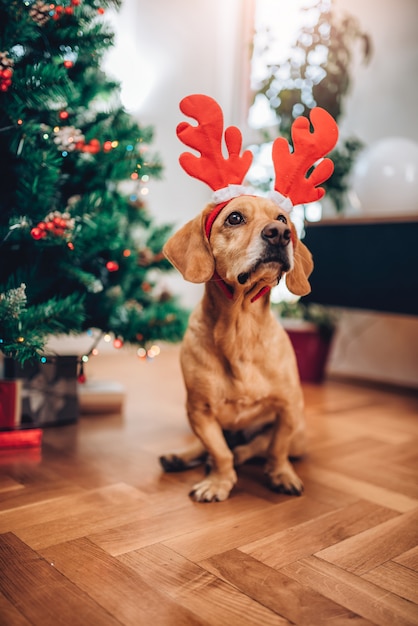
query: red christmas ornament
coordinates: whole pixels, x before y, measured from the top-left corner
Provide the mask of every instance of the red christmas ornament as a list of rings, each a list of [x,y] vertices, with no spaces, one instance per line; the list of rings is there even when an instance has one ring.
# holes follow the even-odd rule
[[[100,142],[96,139],[92,139],[89,143],[81,142],[77,142],[76,147],[80,149],[83,152],[94,154],[98,153],[100,150]]]
[[[61,217],[56,216],[52,219],[52,223],[54,227],[55,228],[66,228],[67,226],[67,220]]]
[[[3,53],[0,53],[0,91],[5,92],[8,90],[12,83],[13,70],[10,66],[14,63],[8,56],[7,52]]]
[[[71,4],[74,6],[76,6],[80,5],[80,0],[71,0]]]
[[[120,349],[123,345],[123,341],[121,339],[117,338],[114,339],[113,345],[116,349]]]
[[[74,65],[73,61],[69,60],[64,60],[63,64],[65,68],[69,69],[73,67]]]
[[[106,263],[106,267],[109,272],[114,272],[119,270],[119,265],[117,262],[113,261],[109,261]]]
[[[100,8],[97,9],[98,14],[103,15],[105,13],[105,9],[100,7]]]
[[[46,221],[40,221],[31,231],[31,235],[33,238],[38,240],[47,236],[50,235],[61,237],[65,236],[69,230],[73,229],[73,222],[69,216],[64,217],[59,214],[49,214],[45,220]]]
[[[100,144],[98,140],[94,139],[95,140],[91,140],[87,145],[85,151],[94,154],[98,153],[100,150]]]
[[[68,6],[70,7],[65,7],[64,12],[65,10],[65,14],[70,15],[72,15],[74,12],[74,10],[72,6]]]
[[[58,20],[64,12],[64,7],[60,5],[58,5],[55,7],[55,11],[52,17],[54,20]]]
[[[44,236],[44,232],[38,227],[33,227],[35,228],[32,228],[30,233],[33,239],[38,240],[39,240]]]
[[[103,145],[103,150],[106,151],[110,151],[112,148],[112,142],[110,141],[105,141]]]
[[[69,118],[69,114],[68,111],[63,110],[65,111],[60,111],[58,115],[61,120],[67,120]]]

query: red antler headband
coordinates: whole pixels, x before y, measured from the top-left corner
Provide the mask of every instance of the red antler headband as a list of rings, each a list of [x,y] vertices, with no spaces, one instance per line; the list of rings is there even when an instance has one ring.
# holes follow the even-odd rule
[[[182,121],[177,128],[177,135],[184,144],[200,152],[200,157],[187,152],[181,154],[179,160],[182,167],[190,175],[206,183],[215,192],[213,196],[214,208],[208,217],[205,228],[208,239],[213,223],[220,211],[231,199],[240,195],[248,195],[250,190],[242,185],[252,161],[252,154],[248,149],[240,155],[242,144],[242,134],[236,126],[225,128],[224,137],[229,157],[225,159],[222,153],[222,144],[224,123],[222,110],[215,100],[205,95],[196,94],[185,97],[180,103],[181,112],[199,122],[197,127]],[[279,137],[273,143],[272,156],[275,173],[274,191],[270,192],[270,196],[283,210],[290,211],[294,205],[318,200],[324,196],[325,190],[318,186],[329,178],[333,171],[333,162],[325,157],[336,145],[338,137],[338,127],[333,118],[323,109],[318,107],[311,110],[310,121],[305,117],[296,118],[292,126],[291,132],[294,149],[292,153],[286,139]],[[309,176],[308,171],[321,159]],[[314,129],[311,133],[310,123]]]

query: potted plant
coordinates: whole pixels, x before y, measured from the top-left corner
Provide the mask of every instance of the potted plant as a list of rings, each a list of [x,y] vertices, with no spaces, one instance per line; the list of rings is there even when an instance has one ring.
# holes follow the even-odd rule
[[[352,66],[357,48],[365,64],[369,61],[372,50],[370,37],[361,28],[357,19],[351,15],[340,15],[333,9],[331,0],[318,0],[302,10],[307,17],[300,29],[287,59],[281,62],[266,62],[264,78],[259,82],[254,92],[254,104],[262,106],[266,104],[274,114],[277,124],[267,129],[262,130],[262,142],[253,147],[256,162],[264,144],[271,142],[270,132],[277,136],[277,131],[291,142],[290,131],[292,123],[297,116],[304,115],[308,116],[311,109],[316,106],[320,106],[329,112],[338,123],[342,115],[344,99],[349,92],[352,81]],[[337,212],[342,212],[344,208],[349,174],[363,143],[354,136],[342,140],[330,155],[334,163],[334,173],[324,184],[328,197]],[[268,26],[262,40],[267,42],[259,53],[271,60],[275,44],[275,38]]]
[[[287,332],[294,348],[302,382],[320,383],[324,380],[328,358],[338,318],[337,310],[312,303],[305,303],[301,300],[294,302],[285,301],[272,304],[272,308]]]

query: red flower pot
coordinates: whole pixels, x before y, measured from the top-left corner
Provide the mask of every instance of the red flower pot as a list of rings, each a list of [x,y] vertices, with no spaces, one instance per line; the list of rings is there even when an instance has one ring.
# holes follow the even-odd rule
[[[286,330],[293,346],[296,356],[300,377],[302,382],[321,383],[324,379],[326,366],[332,339],[332,334],[321,332],[319,328],[312,323],[302,323],[298,324],[283,324]]]

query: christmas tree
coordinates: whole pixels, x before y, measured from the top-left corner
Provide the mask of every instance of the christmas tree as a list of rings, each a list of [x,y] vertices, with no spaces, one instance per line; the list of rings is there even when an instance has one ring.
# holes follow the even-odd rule
[[[113,45],[113,34],[103,15],[107,7],[118,8],[119,0],[63,0],[63,4],[38,0],[0,0],[0,152],[1,174],[0,207],[0,351],[21,361],[42,357],[49,335],[76,333],[92,329],[111,334],[119,346],[126,342],[145,347],[151,340],[180,340],[184,329],[186,314],[171,295],[159,287],[161,273],[170,269],[160,250],[171,229],[168,225],[156,225],[143,204],[149,179],[160,175],[162,166],[158,158],[150,152],[153,129],[141,127],[120,104],[118,83],[108,78],[101,68],[104,53]]]

